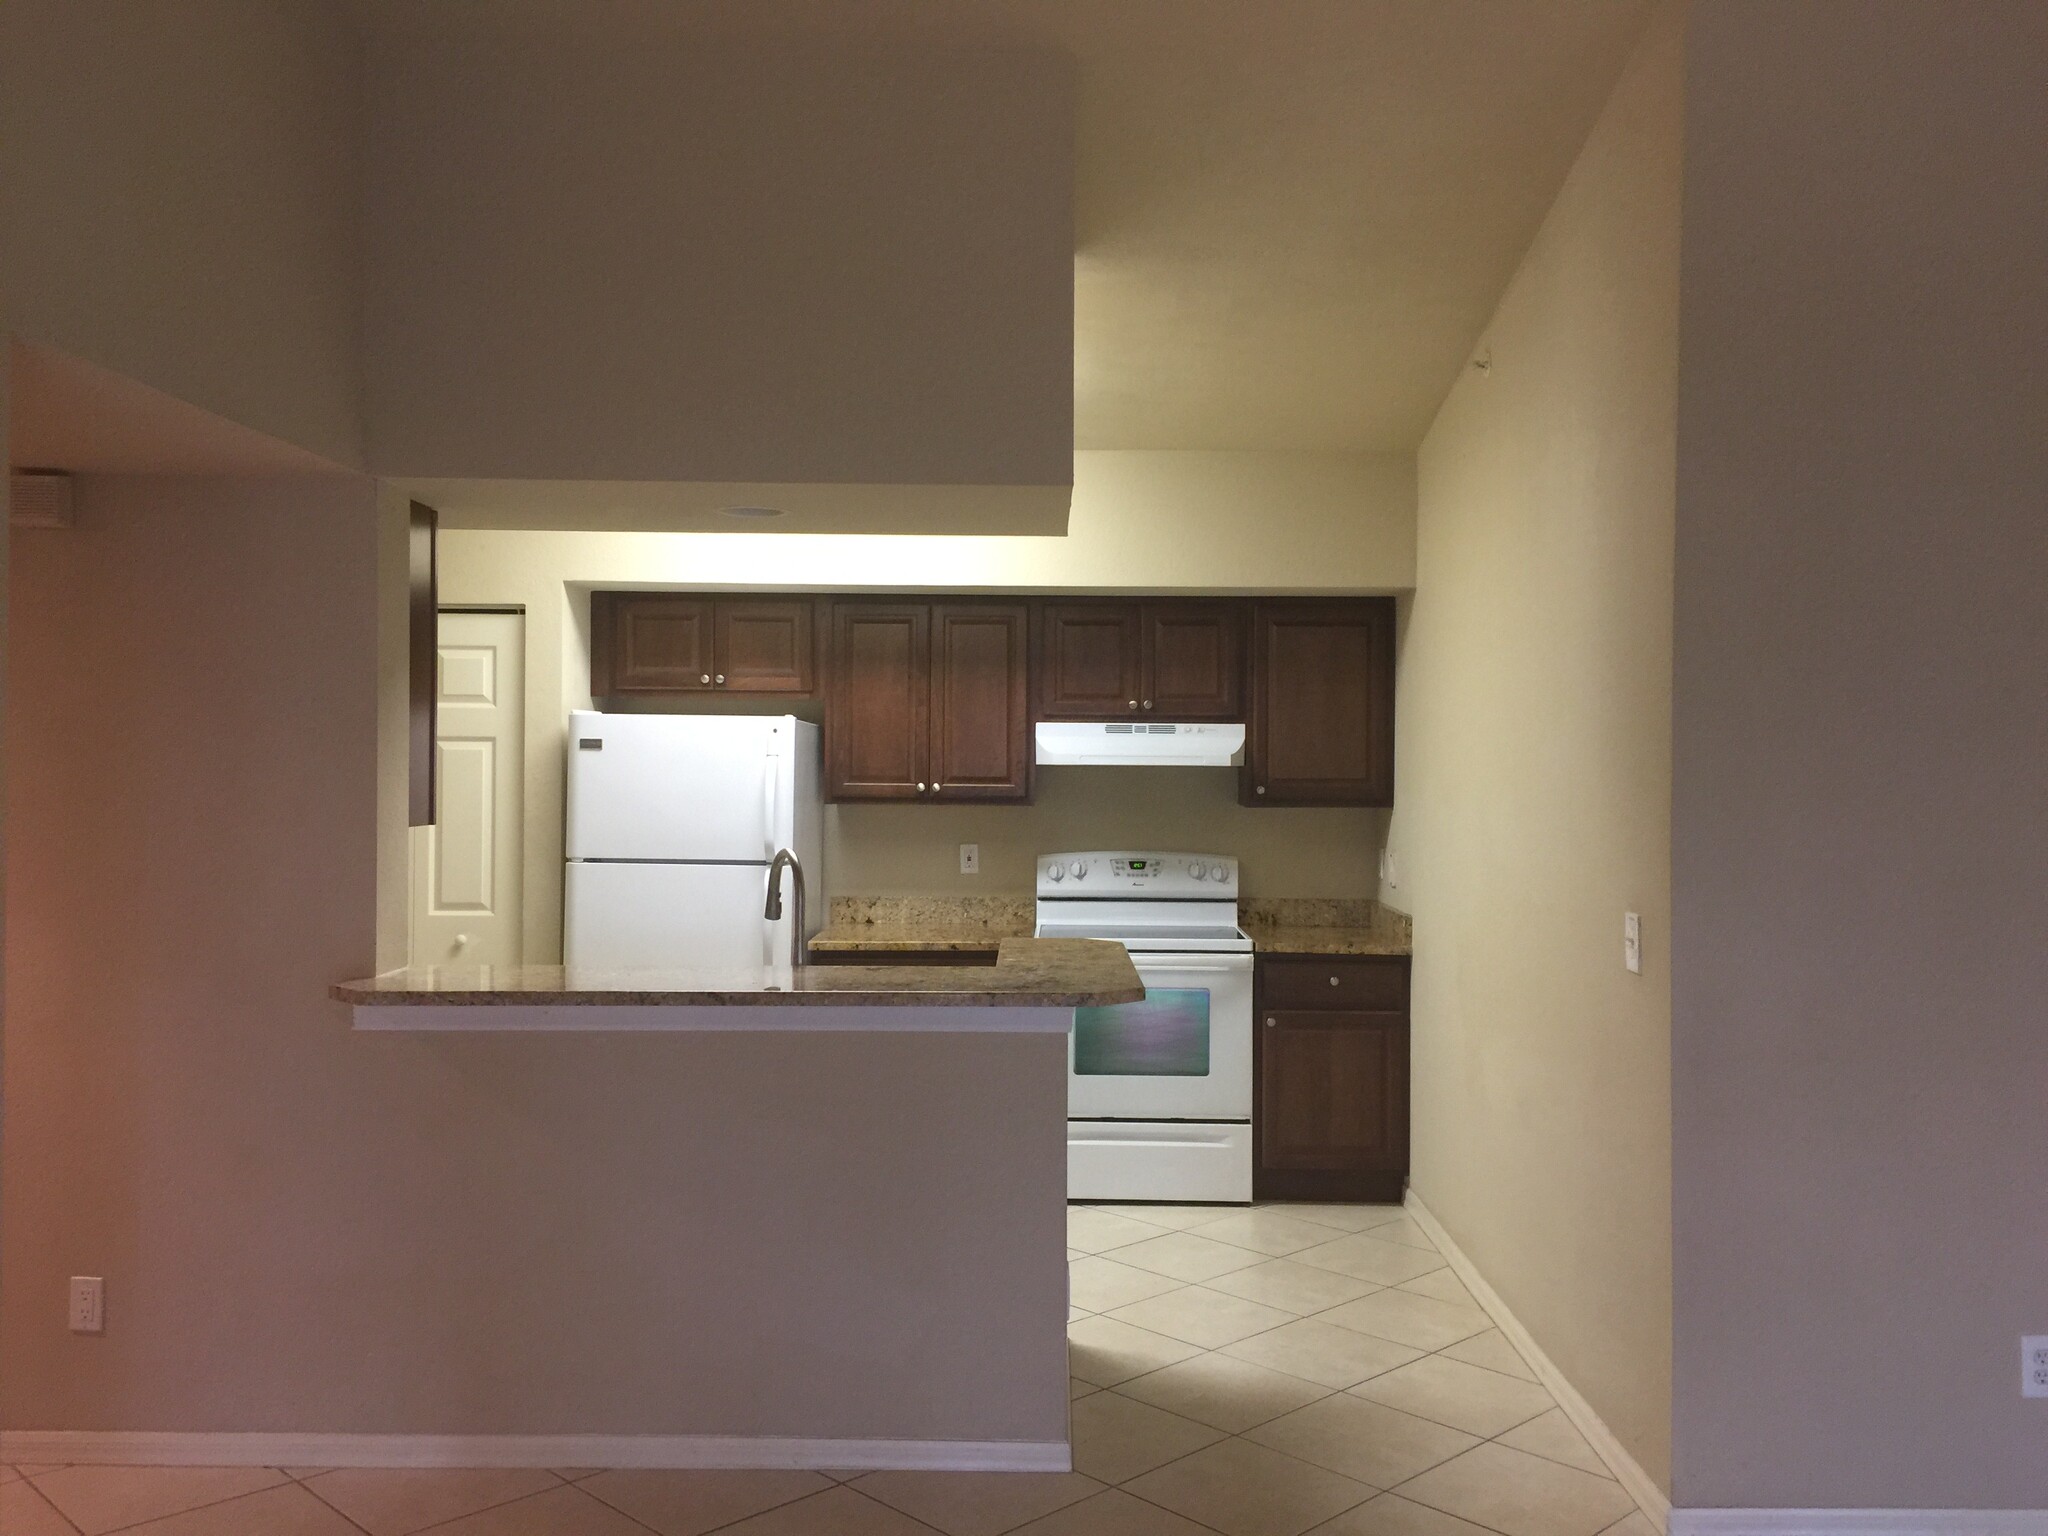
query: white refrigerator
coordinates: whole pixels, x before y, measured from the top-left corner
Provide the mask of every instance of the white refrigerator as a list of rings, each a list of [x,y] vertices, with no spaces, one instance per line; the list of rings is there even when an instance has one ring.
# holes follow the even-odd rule
[[[788,847],[801,862],[806,881],[808,938],[820,925],[823,910],[821,744],[819,727],[793,717],[693,716],[574,711],[570,717],[568,745],[564,957],[569,966],[607,969],[750,966],[786,963],[794,905],[785,887],[784,918],[770,923],[763,915],[768,864],[780,848]]]

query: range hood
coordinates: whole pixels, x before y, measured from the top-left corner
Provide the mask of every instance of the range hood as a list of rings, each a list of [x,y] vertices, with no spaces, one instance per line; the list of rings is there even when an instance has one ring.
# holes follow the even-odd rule
[[[1230,767],[1240,763],[1245,740],[1244,724],[1204,724],[1153,722],[1107,723],[1043,722],[1036,726],[1036,762],[1040,765],[1103,765]]]

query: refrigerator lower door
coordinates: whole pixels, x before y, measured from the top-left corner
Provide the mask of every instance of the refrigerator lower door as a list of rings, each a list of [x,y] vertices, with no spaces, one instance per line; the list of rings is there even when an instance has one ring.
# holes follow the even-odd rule
[[[685,968],[725,969],[783,963],[788,953],[788,917],[772,924],[765,919],[766,866],[756,864],[596,863],[571,861],[565,868],[565,963],[572,967],[606,970]]]

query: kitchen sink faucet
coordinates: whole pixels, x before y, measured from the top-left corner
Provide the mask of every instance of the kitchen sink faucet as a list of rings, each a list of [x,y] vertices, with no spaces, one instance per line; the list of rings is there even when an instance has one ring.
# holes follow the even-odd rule
[[[782,848],[776,853],[768,871],[766,900],[764,915],[769,921],[780,920],[784,914],[779,878],[785,866],[789,871],[793,888],[793,920],[791,928],[790,959],[792,970],[807,963],[806,906],[804,874],[799,860],[788,848]]]

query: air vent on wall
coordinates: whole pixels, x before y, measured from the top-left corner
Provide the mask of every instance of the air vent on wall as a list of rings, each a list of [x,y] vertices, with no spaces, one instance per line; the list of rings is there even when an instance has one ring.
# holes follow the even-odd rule
[[[17,528],[70,528],[73,524],[73,484],[71,475],[61,471],[39,470],[14,470],[10,477],[9,524]]]

